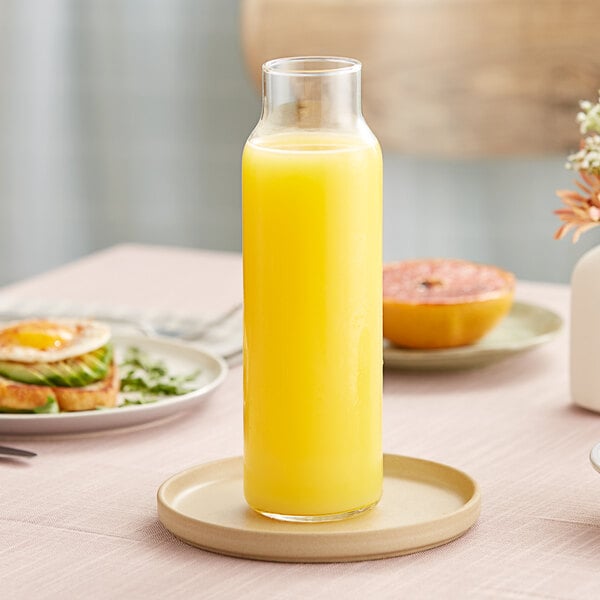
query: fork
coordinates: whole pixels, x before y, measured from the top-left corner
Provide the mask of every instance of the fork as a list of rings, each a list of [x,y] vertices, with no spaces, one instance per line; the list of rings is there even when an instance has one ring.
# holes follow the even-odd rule
[[[177,338],[184,341],[198,341],[214,328],[226,322],[243,308],[243,304],[239,302],[214,317],[202,322],[195,318],[186,319],[178,318],[168,321],[157,319],[137,319],[132,317],[103,314],[92,314],[80,315],[84,318],[95,318],[101,321],[132,326],[148,336],[160,336]],[[26,314],[15,311],[0,311],[0,320],[4,321],[28,318]],[[61,313],[55,314],[50,311],[46,316],[61,317]]]
[[[174,337],[184,341],[197,341],[204,337],[207,333],[216,327],[224,323],[240,311],[243,307],[242,303],[237,303],[222,313],[199,324],[196,320],[178,320],[172,323],[168,323],[160,324],[147,320],[139,322],[137,325],[146,335],[153,336]]]

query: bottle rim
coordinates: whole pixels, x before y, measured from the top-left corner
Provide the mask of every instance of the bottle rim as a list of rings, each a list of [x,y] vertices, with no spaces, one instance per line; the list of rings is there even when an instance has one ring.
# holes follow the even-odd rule
[[[263,74],[268,75],[275,75],[307,77],[324,76],[333,76],[343,74],[349,74],[361,72],[362,65],[360,61],[356,59],[346,57],[330,56],[295,56],[273,59],[266,62],[262,65]]]

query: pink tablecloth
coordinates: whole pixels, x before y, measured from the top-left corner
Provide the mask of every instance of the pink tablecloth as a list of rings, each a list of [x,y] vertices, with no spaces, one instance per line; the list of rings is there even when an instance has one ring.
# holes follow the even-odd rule
[[[384,451],[441,461],[465,470],[479,482],[484,500],[480,522],[463,537],[441,548],[403,557],[372,562],[312,565],[256,562],[220,556],[192,548],[173,538],[157,521],[155,493],[159,485],[172,474],[198,463],[242,453],[242,400],[241,367],[233,368],[224,384],[207,402],[171,421],[135,431],[104,433],[80,436],[2,438],[1,442],[26,447],[40,454],[31,461],[0,461],[0,596],[4,598],[246,598],[250,599],[413,598],[448,598],[573,599],[600,597],[600,479],[588,462],[589,449],[600,439],[600,416],[569,405],[566,329],[556,340],[536,350],[478,370],[452,373],[420,374],[389,370],[385,372]],[[241,260],[235,255],[143,246],[119,246],[47,274],[4,289],[1,297],[38,297],[126,304],[134,307],[184,310],[204,315],[241,299]],[[521,282],[516,296],[554,309],[567,318],[568,287]]]

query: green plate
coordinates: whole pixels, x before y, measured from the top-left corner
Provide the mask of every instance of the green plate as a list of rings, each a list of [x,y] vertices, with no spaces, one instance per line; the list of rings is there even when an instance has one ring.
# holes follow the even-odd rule
[[[491,332],[475,344],[461,347],[435,350],[415,350],[396,347],[384,340],[384,366],[408,370],[443,370],[466,369],[480,367],[497,361],[512,355],[532,349],[553,339],[562,328],[563,320],[559,315],[541,306],[522,302],[514,302],[510,312]]]

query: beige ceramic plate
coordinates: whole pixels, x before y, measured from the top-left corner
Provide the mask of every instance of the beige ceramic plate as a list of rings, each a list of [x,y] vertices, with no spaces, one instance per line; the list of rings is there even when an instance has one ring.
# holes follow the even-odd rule
[[[489,334],[473,345],[439,350],[413,350],[394,347],[385,340],[383,353],[385,366],[413,370],[447,370],[479,367],[536,347],[551,340],[562,328],[562,317],[543,307],[522,302],[515,302],[509,313]]]
[[[165,527],[185,542],[212,552],[253,559],[286,562],[329,562],[370,560],[411,553],[445,544],[464,534],[477,520],[480,510],[480,494],[477,484],[467,474],[445,465],[420,459],[384,454],[384,490],[381,502],[371,511],[347,520],[327,523],[290,523],[275,521],[254,512],[246,504],[243,497],[243,461],[241,456],[196,466],[173,476],[162,485],[158,492],[158,515]]]

